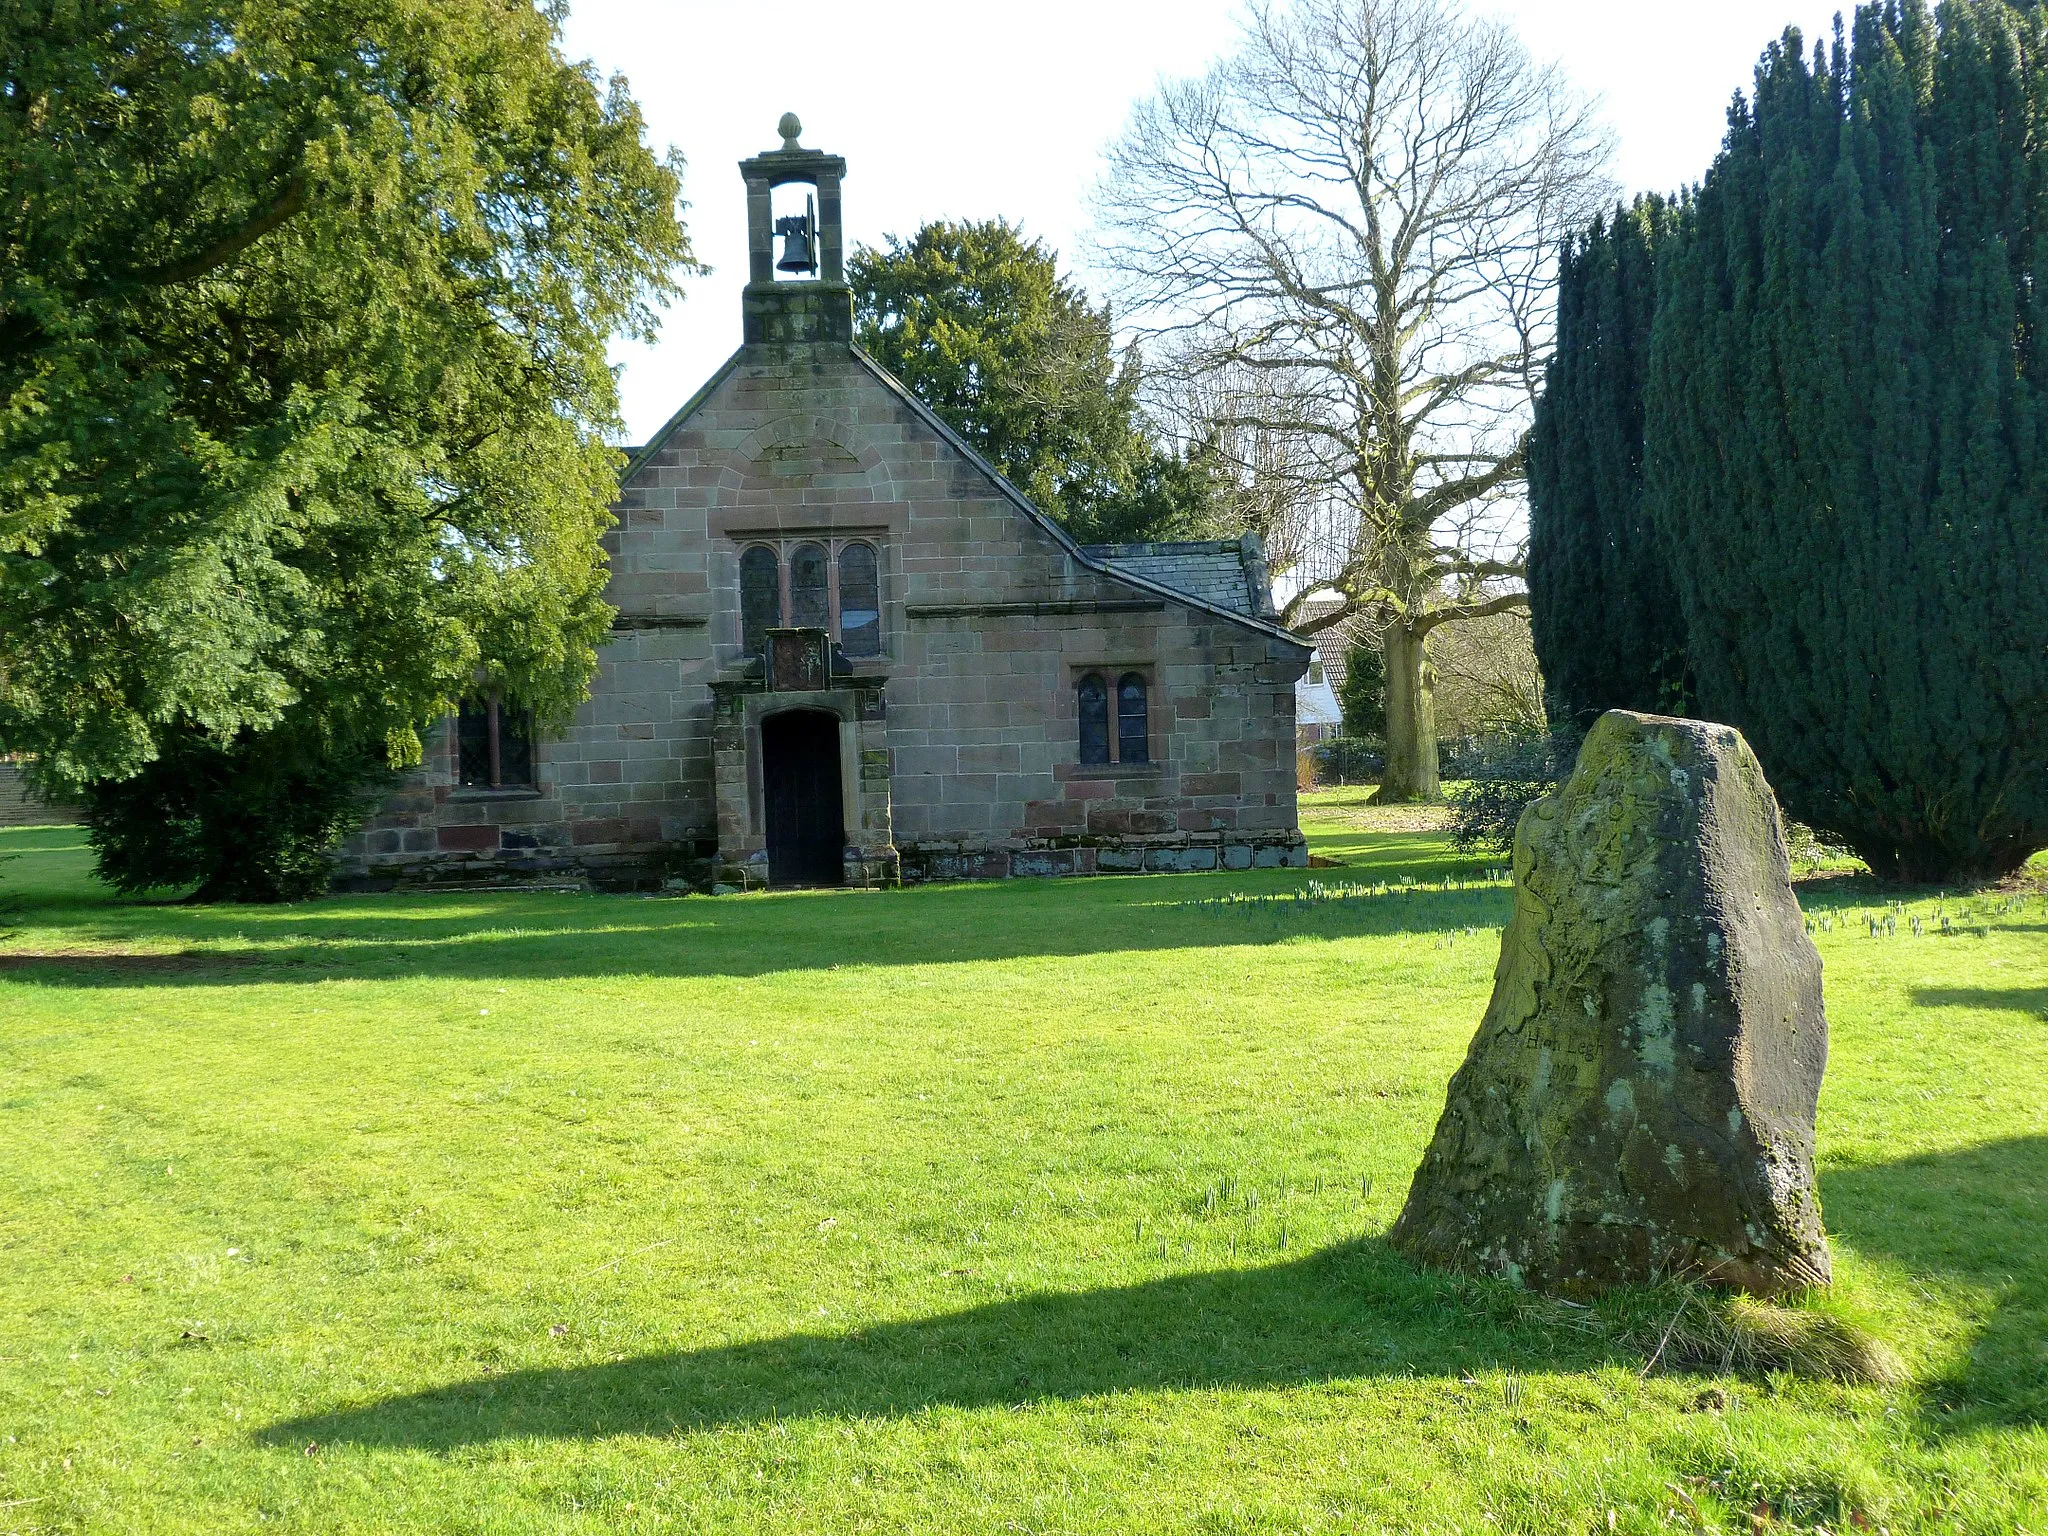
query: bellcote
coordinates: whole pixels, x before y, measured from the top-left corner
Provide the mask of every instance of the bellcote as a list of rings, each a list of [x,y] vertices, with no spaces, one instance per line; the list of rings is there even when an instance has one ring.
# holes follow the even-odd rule
[[[781,147],[739,163],[748,198],[749,280],[743,293],[743,339],[746,344],[852,342],[852,295],[845,281],[841,183],[846,171],[844,158],[800,146],[801,121],[791,112],[780,121]],[[805,197],[777,194],[784,188],[808,188]],[[778,217],[777,201],[787,203],[787,210]]]

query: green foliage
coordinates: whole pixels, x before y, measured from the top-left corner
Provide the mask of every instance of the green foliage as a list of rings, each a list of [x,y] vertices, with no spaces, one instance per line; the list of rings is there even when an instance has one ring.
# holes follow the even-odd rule
[[[1795,32],[1764,56],[1752,105],[1733,111],[1726,145],[1691,209],[1677,256],[1663,265],[1648,398],[1648,495],[1679,591],[1703,711],[1744,728],[1791,815],[1839,835],[1882,876],[1924,881],[2010,872],[2048,840],[2048,385],[2037,262],[2048,224],[2048,61],[2040,13],[1991,0],[1950,0],[1934,19],[1916,2],[1858,11],[1852,46],[1817,49],[1809,65]]]
[[[2048,223],[2048,26],[2040,7],[1952,0],[1935,14],[1908,0],[1860,9],[1852,33],[1807,56],[1796,31],[1768,51],[1703,187],[1677,209],[1646,203],[1575,245],[1568,260],[1562,348],[1536,436],[1533,590],[1544,662],[1566,714],[1613,703],[1644,705],[1679,676],[1671,646],[1642,639],[1663,598],[1640,519],[1631,519],[1635,379],[1642,379],[1642,505],[1682,615],[1692,708],[1745,730],[1789,813],[1842,839],[1883,878],[1930,882],[2008,873],[2048,843],[2048,368],[2039,264]],[[1644,266],[1656,269],[1648,369],[1638,372]]]
[[[1818,1154],[1838,1281],[1797,1310],[1895,1348],[1912,1379],[1883,1389],[1764,1373],[1835,1368],[1830,1340],[1757,1309],[1663,1287],[1579,1309],[1408,1267],[1382,1242],[1486,1001],[1512,896],[1402,810],[1383,820],[1359,789],[1305,797],[1310,846],[1347,868],[682,900],[506,893],[342,898],[281,914],[117,900],[90,888],[75,828],[0,833],[0,903],[15,902],[0,949],[6,1088],[0,1099],[0,1205],[23,1231],[0,1275],[7,1330],[0,1477],[13,1528],[31,1532],[701,1532],[1282,1531],[1577,1533],[1752,1532],[1757,1507],[1833,1531],[1945,1536],[2048,1528],[2048,1137],[2048,958],[2038,900],[1968,936],[1868,938],[1842,881],[1811,889],[1833,1038]],[[1336,879],[1385,885],[1367,900],[1196,906],[1226,893],[1281,898]]]
[[[1557,342],[1529,437],[1530,545],[1528,563],[1531,625],[1552,715],[1582,731],[1609,707],[1684,715],[1689,697],[1684,626],[1673,583],[1644,504],[1644,386],[1651,345],[1657,257],[1678,229],[1678,210],[1660,198],[1645,197],[1589,229],[1566,247],[1561,261]]]
[[[378,743],[400,764],[418,755],[418,732],[483,676],[557,721],[580,699],[608,620],[601,547],[619,461],[604,441],[617,413],[605,342],[620,329],[645,335],[689,250],[676,214],[677,172],[648,153],[633,101],[561,58],[551,9],[485,0],[352,0],[309,7],[282,0],[141,0],[120,6],[29,0],[0,21],[0,522],[0,748],[32,754],[38,779],[57,791],[136,775],[199,732],[228,763],[245,761],[248,738],[289,720],[304,740]]]
[[[1085,292],[1059,273],[1055,254],[999,219],[988,223],[928,223],[908,242],[890,239],[886,250],[858,249],[849,263],[860,345],[1036,503],[1082,542],[1142,541],[1204,534],[1212,497],[1210,473],[1199,455],[1183,456],[1155,441],[1138,407],[1140,368],[1135,348],[1118,355],[1108,307],[1094,308]]]
[[[301,737],[289,715],[283,725],[265,732],[245,732],[228,744],[192,729],[163,735],[155,758],[129,779],[93,781],[84,788],[83,809],[101,876],[118,890],[134,893],[165,886],[193,887],[193,900],[265,903],[303,899],[324,892],[331,876],[331,847],[359,825],[376,800],[396,784],[382,741],[323,741]]]
[[[1551,732],[1532,732],[1484,742],[1453,770],[1460,780],[1448,791],[1453,845],[1463,852],[1483,851],[1504,856],[1512,854],[1517,826],[1528,805],[1557,788],[1572,771],[1582,735],[1565,725]]]
[[[1380,644],[1371,640],[1361,640],[1351,645],[1346,651],[1346,676],[1337,698],[1342,712],[1344,734],[1348,737],[1384,741],[1386,728],[1386,692],[1384,652]]]

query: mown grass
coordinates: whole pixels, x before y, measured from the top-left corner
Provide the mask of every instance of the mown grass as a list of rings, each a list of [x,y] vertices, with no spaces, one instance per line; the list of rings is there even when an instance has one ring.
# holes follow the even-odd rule
[[[1816,1330],[1878,1339],[1908,1374],[1887,1390],[1652,1356],[1668,1296],[1645,1293],[1586,1313],[1411,1269],[1381,1243],[1486,999],[1509,894],[1428,830],[1383,831],[1339,792],[1308,813],[1319,852],[1348,862],[1312,878],[1394,888],[1348,901],[1213,905],[1221,893],[1293,894],[1312,877],[1282,873],[663,900],[555,895],[353,898],[268,910],[115,902],[94,887],[72,829],[1,834],[0,992],[0,1531],[1516,1531],[2048,1531],[2048,910],[1999,896],[1947,897],[1952,933],[1868,937],[1881,892],[1836,879],[1804,888],[1826,964],[1834,1049],[1821,1120],[1823,1191],[1840,1279],[1811,1309]]]

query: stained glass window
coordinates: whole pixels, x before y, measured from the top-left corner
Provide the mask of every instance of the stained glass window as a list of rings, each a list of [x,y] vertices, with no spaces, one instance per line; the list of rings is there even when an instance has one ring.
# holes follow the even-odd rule
[[[780,568],[776,552],[767,546],[755,545],[743,552],[740,564],[742,647],[747,654],[758,655],[765,651],[767,629],[779,625],[781,618]]]
[[[459,783],[466,787],[489,787],[492,783],[492,768],[489,735],[490,703],[485,700],[463,702],[458,715],[458,751]]]
[[[464,788],[523,788],[533,785],[534,761],[531,714],[505,705],[496,696],[462,703],[457,720],[458,780]]]
[[[1146,684],[1143,677],[1135,673],[1127,673],[1119,680],[1117,709],[1118,729],[1118,760],[1123,763],[1140,764],[1149,763],[1149,728]]]
[[[530,713],[494,704],[499,714],[497,787],[530,786],[533,782],[533,763],[534,755]]]
[[[827,628],[830,622],[827,551],[822,544],[807,542],[796,546],[790,559],[790,626],[802,628]]]

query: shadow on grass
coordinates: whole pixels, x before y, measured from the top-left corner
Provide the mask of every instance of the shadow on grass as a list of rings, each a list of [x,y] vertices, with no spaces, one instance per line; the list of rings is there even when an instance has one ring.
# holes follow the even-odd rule
[[[1952,987],[1938,988],[1922,987],[1914,990],[1913,999],[1916,1004],[1927,1007],[1953,1007],[2022,1013],[2038,1018],[2048,1019],[2048,987],[2018,988],[1974,988]]]
[[[1266,1387],[1398,1374],[1453,1374],[1472,1369],[1587,1368],[1608,1357],[1602,1337],[1570,1327],[1545,1330],[1529,1300],[1502,1284],[1461,1282],[1415,1272],[1376,1240],[1360,1240],[1267,1268],[1210,1272],[1081,1294],[1040,1295],[844,1334],[810,1334],[592,1365],[518,1371],[279,1423],[258,1432],[258,1443],[299,1448],[310,1442],[440,1450],[509,1437],[575,1438],[646,1435],[805,1416],[886,1417],[943,1405],[968,1408],[1076,1399],[1131,1390]]]
[[[1401,1375],[1456,1377],[1475,1370],[1578,1371],[1641,1356],[1614,1345],[1595,1319],[1535,1300],[1501,1283],[1459,1279],[1415,1270],[1377,1239],[1361,1239],[1266,1268],[1198,1273],[1081,1294],[1038,1295],[844,1333],[811,1333],[605,1363],[514,1371],[283,1421],[256,1432],[257,1443],[298,1448],[309,1442],[446,1451],[508,1437],[579,1439],[670,1433],[796,1417],[892,1417],[940,1406],[971,1408],[1071,1400],[1127,1391],[1273,1387]],[[1932,1385],[1931,1414],[1940,1429],[2048,1423],[2048,1149],[2048,1138],[2025,1138],[1827,1175],[1823,1189],[1834,1230],[1865,1253],[1893,1258],[1917,1275],[1957,1277],[1997,1294],[1996,1309],[1960,1373]]]
[[[1828,1226],[1865,1254],[1893,1259],[1916,1275],[1954,1277],[1992,1296],[1992,1312],[1960,1368],[1929,1386],[1930,1415],[1938,1426],[1960,1430],[1983,1425],[2048,1425],[2048,1137],[2026,1137],[1829,1173],[1821,1181]],[[1975,1000],[1973,1006],[2003,1006]]]
[[[629,897],[506,894],[353,898],[289,908],[219,908],[150,912],[87,906],[42,914],[42,920],[64,919],[64,946],[8,956],[6,974],[52,986],[218,986],[417,976],[534,981],[634,977],[748,977],[795,971],[918,965],[1198,948],[1458,931],[1502,924],[1511,910],[1511,894],[1500,886],[1390,894],[1322,904],[1198,905],[1234,891],[1285,898],[1308,884],[1305,875],[1134,877],[928,887],[876,893],[780,893],[758,897],[658,901]],[[151,941],[148,952],[129,949],[140,937]]]

